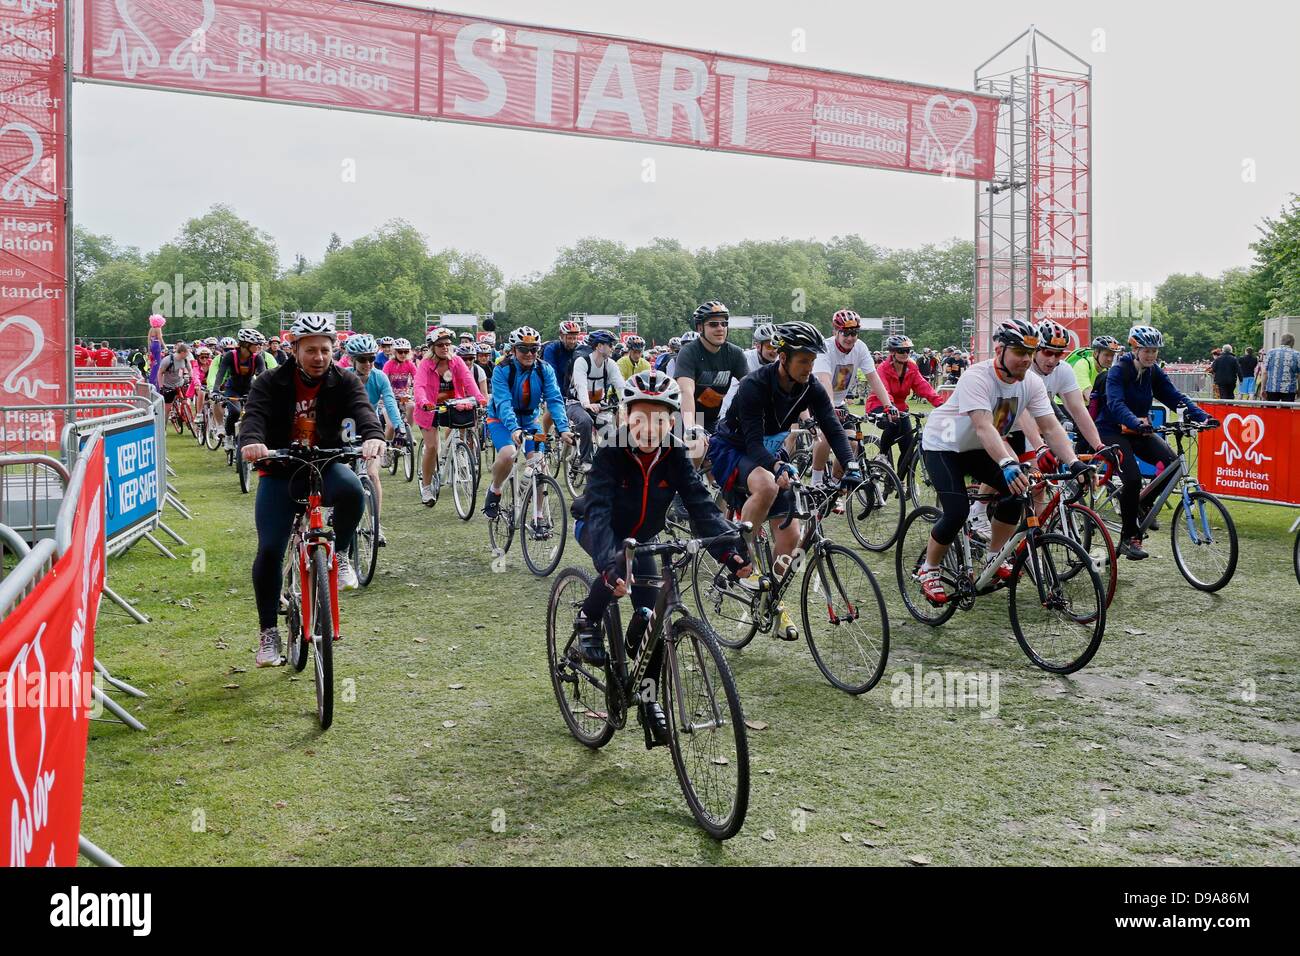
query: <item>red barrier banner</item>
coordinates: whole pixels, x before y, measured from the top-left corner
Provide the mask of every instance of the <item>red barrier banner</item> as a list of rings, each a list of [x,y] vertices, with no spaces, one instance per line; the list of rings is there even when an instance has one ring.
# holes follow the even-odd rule
[[[0,863],[11,866],[45,865],[74,866],[77,860],[93,674],[94,634],[104,575],[104,460],[101,444],[85,473],[70,547],[32,592],[0,624],[0,804],[0,829],[4,846]]]
[[[991,178],[998,100],[991,96],[597,35],[355,0],[84,0],[84,43],[74,70],[84,79],[683,146],[980,179]]]
[[[1199,406],[1222,422],[1222,428],[1200,433],[1198,437],[1198,479],[1206,490],[1219,495],[1274,503],[1300,505],[1300,471],[1295,466],[1295,449],[1300,447],[1300,408],[1284,406],[1259,406],[1217,401],[1202,401]]]
[[[0,5],[0,405],[56,404],[67,401],[66,262],[64,203],[64,0],[4,0]],[[0,452],[12,444],[0,435]]]
[[[85,403],[128,401],[135,396],[136,381],[84,379],[77,377],[74,372],[75,400],[78,404]],[[82,420],[120,413],[124,409],[110,405],[103,408],[78,408],[77,417]]]

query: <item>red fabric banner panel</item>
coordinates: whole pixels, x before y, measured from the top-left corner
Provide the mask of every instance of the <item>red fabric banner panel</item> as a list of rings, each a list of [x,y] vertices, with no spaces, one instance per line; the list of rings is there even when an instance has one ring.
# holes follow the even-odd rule
[[[1198,479],[1206,490],[1220,495],[1300,505],[1300,469],[1296,468],[1295,448],[1300,448],[1300,408],[1280,406],[1256,406],[1217,401],[1201,401],[1200,406],[1222,423],[1222,428],[1201,432],[1198,438]]]

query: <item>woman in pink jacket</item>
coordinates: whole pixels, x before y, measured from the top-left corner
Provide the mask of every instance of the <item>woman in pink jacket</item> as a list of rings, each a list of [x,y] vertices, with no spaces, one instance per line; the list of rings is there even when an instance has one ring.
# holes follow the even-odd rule
[[[913,394],[937,407],[944,402],[945,397],[937,393],[920,371],[916,362],[912,360],[913,343],[907,335],[893,334],[885,339],[883,349],[888,352],[889,358],[876,366],[876,371],[893,403],[904,414],[881,428],[881,452],[888,457],[894,444],[899,444],[900,461],[908,452],[915,438],[912,421],[908,416],[908,398]],[[879,410],[883,405],[873,393],[866,401],[864,414]]]
[[[430,507],[437,502],[437,491],[433,484],[440,479],[435,470],[439,448],[439,426],[449,426],[451,412],[440,419],[436,412],[437,406],[453,403],[463,406],[473,404],[486,405],[486,400],[477,386],[473,373],[461,358],[453,354],[453,333],[448,329],[439,327],[429,331],[427,341],[431,347],[431,354],[420,362],[416,370],[414,388],[414,422],[421,430],[424,437],[424,451],[421,465],[420,492],[422,503]]]

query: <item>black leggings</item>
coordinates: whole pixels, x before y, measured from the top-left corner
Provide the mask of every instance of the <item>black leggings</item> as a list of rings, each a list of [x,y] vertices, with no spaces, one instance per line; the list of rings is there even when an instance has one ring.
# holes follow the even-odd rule
[[[897,460],[901,463],[910,450],[915,439],[915,434],[911,417],[904,413],[898,420],[886,423],[881,430],[880,440],[882,453],[889,457],[889,452],[896,443],[899,448],[899,455]]]
[[[935,487],[942,512],[931,533],[935,541],[946,546],[951,545],[961,531],[969,514],[970,502],[967,493],[966,476],[971,477],[998,490],[1003,495],[1008,494],[1009,489],[1001,468],[982,448],[977,450],[962,452],[924,450],[923,454],[927,472]],[[1021,518],[1022,506],[1016,499],[997,501],[990,509],[992,517],[1004,523],[1015,524]]]
[[[658,597],[658,587],[644,583],[660,573],[656,559],[649,554],[637,554],[633,560],[633,573],[634,583],[630,591],[633,610],[643,607],[654,608]],[[597,567],[597,576],[581,609],[588,621],[603,624],[606,611],[613,600],[613,592],[603,579],[601,567]],[[648,674],[657,675],[662,662],[663,646],[661,642],[649,664]],[[580,545],[590,555],[590,540],[584,529],[577,536]],[[626,572],[622,568],[622,559],[620,555],[618,577],[626,578]],[[629,656],[633,656],[640,651],[639,645],[628,649]],[[608,635],[610,640],[621,639],[623,635]]]
[[[1175,460],[1176,456],[1165,441],[1157,435],[1145,435],[1122,434],[1103,431],[1100,436],[1105,444],[1117,444],[1124,455],[1119,474],[1123,483],[1120,499],[1122,522],[1121,536],[1127,540],[1138,535],[1138,510],[1143,481],[1138,460],[1140,458],[1150,464],[1162,463],[1167,466]]]
[[[294,517],[301,510],[295,503],[307,496],[307,477],[304,471],[292,478],[267,476],[259,479],[255,505],[255,520],[258,536],[257,552],[253,562],[252,576],[260,627],[264,629],[277,625],[281,584],[282,563],[288,545]],[[344,555],[350,549],[363,506],[363,492],[359,477],[350,467],[339,461],[326,466],[323,475],[322,504],[334,507],[333,522],[336,552]]]

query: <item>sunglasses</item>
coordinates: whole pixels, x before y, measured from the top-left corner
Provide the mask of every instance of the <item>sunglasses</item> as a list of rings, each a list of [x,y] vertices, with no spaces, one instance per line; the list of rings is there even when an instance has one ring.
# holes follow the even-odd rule
[[[912,353],[912,349],[892,349],[893,354],[897,355],[908,356]]]
[[[721,328],[725,329],[729,327],[729,322],[725,321],[707,321],[704,326],[711,328]]]
[[[845,337],[858,337],[861,331],[857,329],[845,329],[840,331],[840,334]]]
[[[540,346],[536,345],[519,345],[515,347],[515,351],[526,353],[536,353],[540,351]]]
[[[374,356],[354,356],[353,359],[354,364],[362,365],[363,364],[372,364],[376,361]]]
[[[410,350],[397,350],[396,353],[397,356],[404,356],[410,354]]]
[[[1023,358],[1032,357],[1035,353],[1035,349],[1019,347],[1017,346],[1009,346],[1010,353],[1019,358]]]

